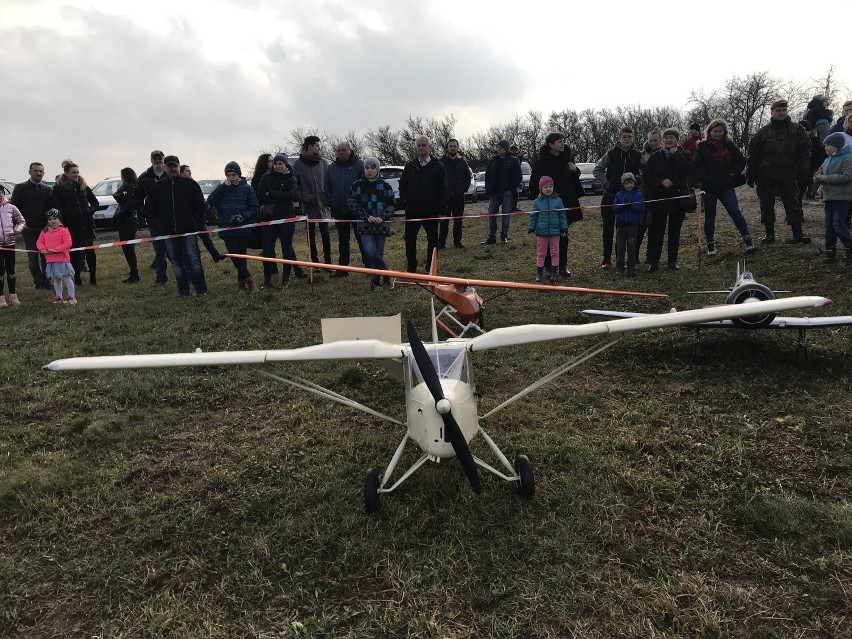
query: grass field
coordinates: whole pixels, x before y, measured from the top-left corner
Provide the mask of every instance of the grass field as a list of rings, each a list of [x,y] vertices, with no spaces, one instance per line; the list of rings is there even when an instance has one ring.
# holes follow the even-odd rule
[[[127,271],[119,249],[99,252],[99,287],[83,285],[76,308],[51,304],[47,293],[33,291],[23,256],[17,259],[22,306],[0,312],[5,349],[0,364],[0,637],[287,637],[562,638],[663,637],[852,638],[852,462],[850,458],[850,328],[809,333],[810,365],[805,371],[794,366],[795,331],[705,332],[705,363],[691,363],[692,334],[685,329],[638,334],[496,415],[485,427],[507,453],[526,452],[536,469],[537,497],[527,502],[493,477],[483,477],[484,492],[474,496],[456,462],[427,466],[383,501],[379,514],[363,514],[363,477],[368,466],[383,470],[403,434],[399,428],[278,384],[249,369],[220,368],[50,374],[40,367],[55,358],[83,355],[296,347],[321,342],[319,318],[401,314],[429,334],[429,297],[415,286],[372,292],[361,276],[334,281],[320,275],[313,292],[302,279],[285,290],[237,297],[233,266],[203,257],[211,294],[204,298],[177,298],[175,287],[154,288],[151,270],[134,287],[119,283]],[[743,249],[727,216],[719,214],[716,258],[698,257],[694,216],[685,224],[679,272],[642,273],[632,282],[600,269],[599,216],[591,210],[572,230],[569,284],[666,292],[671,301],[519,292],[489,302],[487,326],[583,322],[583,308],[659,311],[720,303],[721,297],[687,296],[687,290],[730,287]],[[851,269],[821,262],[822,208],[808,206],[805,229],[814,239],[812,246],[775,245],[761,249],[748,265],[768,287],[829,296],[836,304],[812,314],[852,314]],[[474,356],[482,413],[591,344],[584,340],[488,351]],[[509,244],[483,248],[484,222],[467,222],[464,250],[440,253],[443,274],[530,281],[534,272],[534,240],[516,218]],[[401,419],[403,387],[374,364],[334,364],[291,367],[301,375]],[[388,243],[389,264],[404,267],[401,230]],[[744,209],[758,238],[754,194],[743,191]],[[144,244],[139,262],[147,267],[153,250]],[[417,458],[410,447],[402,464]]]

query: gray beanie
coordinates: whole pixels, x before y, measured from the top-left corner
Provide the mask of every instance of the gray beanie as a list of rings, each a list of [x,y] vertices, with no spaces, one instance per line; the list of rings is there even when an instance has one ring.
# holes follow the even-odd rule
[[[843,148],[846,144],[846,139],[843,133],[837,132],[830,134],[826,136],[823,142],[824,145],[830,145],[838,149]]]
[[[225,166],[224,173],[232,172],[236,172],[238,176],[242,176],[241,168],[238,163],[234,161],[229,161]]]
[[[364,167],[370,166],[374,166],[377,170],[377,172],[381,168],[379,160],[376,158],[371,156],[364,160]]]

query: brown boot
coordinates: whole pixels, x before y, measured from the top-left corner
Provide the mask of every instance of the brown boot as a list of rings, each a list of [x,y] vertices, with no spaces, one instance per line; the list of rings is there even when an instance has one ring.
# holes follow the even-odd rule
[[[237,293],[239,294],[243,294],[247,292],[246,284],[246,280],[241,280],[238,282]]]
[[[253,294],[258,293],[260,289],[257,284],[255,284],[252,278],[250,276],[244,280],[246,290],[249,294]]]

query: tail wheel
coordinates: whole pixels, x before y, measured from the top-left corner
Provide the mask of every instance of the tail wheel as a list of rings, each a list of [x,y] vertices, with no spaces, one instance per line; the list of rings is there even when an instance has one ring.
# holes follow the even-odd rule
[[[520,478],[519,487],[519,494],[526,499],[531,499],[535,493],[535,483],[532,465],[526,455],[518,454],[516,457],[516,469]]]
[[[742,285],[734,289],[728,296],[726,300],[727,304],[748,304],[753,302],[770,300],[775,299],[775,295],[772,290],[765,286],[756,282],[751,282]],[[764,328],[770,325],[776,317],[775,313],[746,316],[732,319],[733,323],[741,328],[756,329]]]
[[[373,468],[369,468],[366,473],[364,487],[364,504],[366,513],[371,514],[379,510],[379,496],[378,491],[379,485],[378,472]]]

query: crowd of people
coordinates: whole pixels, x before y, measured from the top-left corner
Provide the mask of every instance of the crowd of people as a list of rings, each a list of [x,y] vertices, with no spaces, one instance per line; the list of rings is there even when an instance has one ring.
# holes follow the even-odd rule
[[[307,136],[295,161],[282,154],[261,153],[249,182],[236,161],[225,164],[223,181],[206,199],[187,165],[157,149],[150,154],[151,165],[139,175],[129,166],[121,170],[121,185],[114,194],[119,241],[133,240],[146,225],[151,237],[171,236],[154,242],[154,285],[167,285],[169,263],[180,296],[208,293],[198,242],[199,237],[216,262],[225,258],[210,237],[208,226],[214,224],[230,255],[244,255],[253,247],[270,257],[297,258],[293,245],[297,201],[308,220],[310,260],[320,262],[316,233],[319,228],[323,263],[332,264],[331,222],[336,230],[338,265],[350,265],[353,235],[364,266],[388,271],[384,250],[397,200],[405,211],[404,238],[407,272],[417,272],[420,230],[427,237],[424,267],[428,272],[434,249],[445,250],[452,229],[452,246],[464,250],[462,221],[471,171],[454,138],[437,158],[426,135],[415,139],[416,157],[404,166],[397,194],[383,178],[377,158],[358,158],[347,141],[337,145],[333,163],[322,158],[320,137]],[[843,105],[843,115],[832,125],[833,115],[824,96],[814,96],[801,123],[791,120],[785,100],[772,103],[769,122],[750,139],[747,156],[733,143],[727,122],[714,119],[703,129],[695,122],[684,139],[676,129],[652,130],[638,149],[632,127],[623,126],[613,147],[597,161],[593,174],[605,184],[600,203],[602,269],[612,269],[627,276],[635,276],[643,241],[647,238],[644,260],[650,273],[657,272],[664,258],[668,269],[676,270],[684,215],[696,209],[696,188],[702,197],[707,255],[716,255],[715,227],[717,207],[720,202],[740,234],[746,254],[758,249],[734,190],[745,183],[756,188],[764,234],[759,243],[766,245],[776,242],[776,198],[781,200],[792,243],[811,243],[802,230],[804,197],[814,197],[820,189],[825,209],[825,260],[836,260],[838,241],[845,247],[845,263],[852,262],[850,214],[852,207],[852,100]],[[14,245],[22,237],[35,289],[53,290],[55,303],[74,303],[85,270],[90,285],[98,285],[93,214],[99,204],[74,161],[65,160],[54,187],[43,185],[44,165],[32,161],[27,181],[16,185],[10,199],[0,192],[0,308],[18,304]],[[580,172],[564,133],[549,132],[531,167],[530,198],[534,199],[527,229],[536,235],[536,281],[568,276],[569,226],[582,218]],[[517,187],[522,179],[517,147],[501,139],[485,172],[489,222],[483,246],[509,242],[510,218],[517,209]],[[232,256],[239,294],[288,287],[291,275],[307,277],[302,268],[286,266],[264,261],[262,285],[254,280],[247,260]],[[141,281],[134,242],[121,246],[130,272],[124,283]],[[388,284],[389,278],[374,274],[369,281],[374,289]],[[348,277],[349,270],[332,270],[331,278]]]

